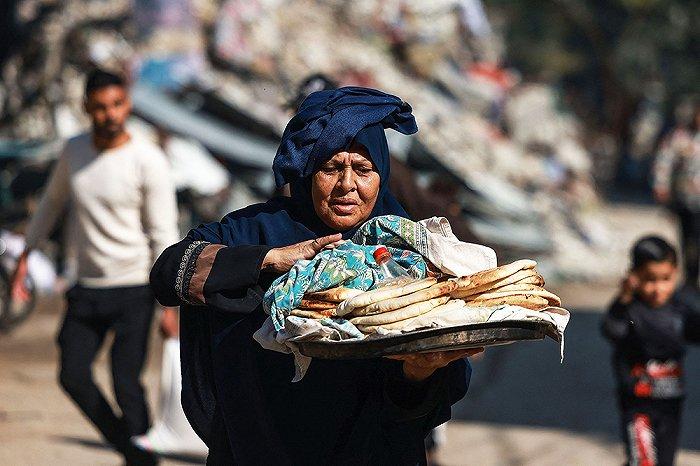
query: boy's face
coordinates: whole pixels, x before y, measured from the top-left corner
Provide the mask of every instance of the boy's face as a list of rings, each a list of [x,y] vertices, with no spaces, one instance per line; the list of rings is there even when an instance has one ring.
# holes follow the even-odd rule
[[[647,304],[654,308],[662,306],[668,302],[675,290],[677,277],[677,267],[669,261],[663,261],[659,262],[650,262],[632,272],[638,278],[638,284],[636,291],[639,298]]]

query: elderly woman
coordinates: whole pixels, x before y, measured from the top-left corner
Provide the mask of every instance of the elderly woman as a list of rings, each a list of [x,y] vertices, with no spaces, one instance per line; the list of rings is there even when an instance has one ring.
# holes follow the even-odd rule
[[[159,301],[167,306],[182,305],[181,328],[183,374],[183,405],[191,423],[210,448],[208,464],[265,464],[286,465],[339,464],[425,464],[424,436],[434,427],[450,419],[450,407],[466,394],[471,368],[463,358],[474,352],[464,351],[402,356],[396,359],[333,361],[315,360],[303,380],[293,384],[294,365],[292,356],[262,349],[251,337],[266,319],[261,298],[275,277],[288,271],[297,260],[306,259],[348,237],[367,219],[384,214],[407,215],[388,190],[389,156],[383,128],[391,128],[409,135],[417,130],[410,106],[396,97],[372,89],[344,88],[310,94],[287,126],[272,168],[278,185],[291,183],[291,197],[281,197],[228,214],[221,222],[200,226],[162,254],[151,272],[151,283]]]

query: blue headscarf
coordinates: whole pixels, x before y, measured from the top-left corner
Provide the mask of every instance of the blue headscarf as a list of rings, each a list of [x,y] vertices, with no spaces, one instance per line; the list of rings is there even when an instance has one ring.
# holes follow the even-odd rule
[[[273,170],[278,187],[290,183],[291,198],[278,197],[262,204],[257,204],[228,214],[219,222],[202,226],[187,235],[192,239],[220,242],[226,245],[268,245],[274,247],[284,246],[336,232],[322,222],[313,209],[311,194],[311,176],[321,164],[338,152],[347,149],[355,141],[367,149],[380,177],[380,188],[376,202],[370,217],[392,214],[407,217],[407,213],[389,191],[390,158],[384,128],[391,128],[406,134],[416,133],[417,127],[410,106],[397,97],[377,90],[357,87],[347,87],[334,90],[321,91],[310,94],[302,104],[298,112],[287,125],[273,163]],[[350,238],[359,226],[343,233],[344,238]]]

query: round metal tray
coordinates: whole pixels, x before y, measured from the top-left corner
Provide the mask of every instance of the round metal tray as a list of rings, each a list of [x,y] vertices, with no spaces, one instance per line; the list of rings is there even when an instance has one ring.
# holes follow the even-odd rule
[[[465,325],[461,326],[421,330],[403,334],[372,337],[363,340],[341,341],[303,341],[297,342],[300,352],[305,356],[323,359],[362,359],[401,354],[473,348],[508,344],[519,341],[541,340],[548,336],[557,341],[558,337],[556,330],[552,324],[539,321],[500,321]]]

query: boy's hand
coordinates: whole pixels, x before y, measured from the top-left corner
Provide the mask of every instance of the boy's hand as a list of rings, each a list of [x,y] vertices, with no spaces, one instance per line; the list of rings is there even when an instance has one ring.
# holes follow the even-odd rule
[[[626,278],[622,280],[621,287],[621,291],[619,299],[622,304],[629,304],[633,299],[636,291],[639,285],[639,280],[637,276],[634,272],[630,272]]]

